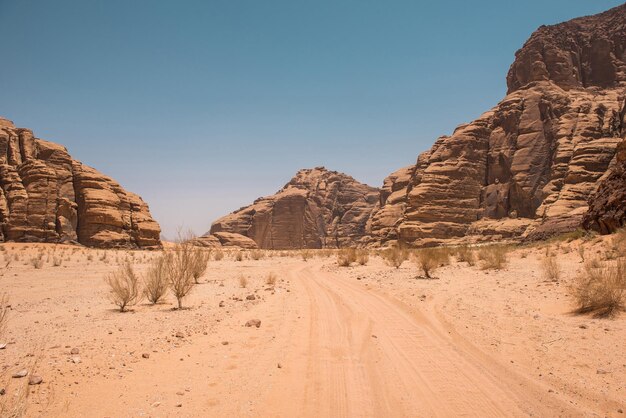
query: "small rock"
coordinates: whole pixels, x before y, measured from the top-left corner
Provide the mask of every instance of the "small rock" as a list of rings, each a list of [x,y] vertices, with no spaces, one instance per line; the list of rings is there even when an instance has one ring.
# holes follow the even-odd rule
[[[376,338],[378,337],[374,334],[372,334],[371,336],[372,338]]]
[[[151,405],[151,406],[155,408],[159,406],[160,406],[161,402],[157,402],[159,401],[155,402]]]
[[[617,412],[621,414],[623,414],[623,410],[620,408],[621,409],[617,409]]]
[[[0,396],[1,396],[5,395],[6,391],[4,388],[1,388],[0,391]]]
[[[77,348],[72,348],[70,352],[71,355],[76,355],[80,353],[80,350]]]
[[[248,300],[254,300],[256,299],[255,295],[249,295],[245,298]]]
[[[221,345],[222,344],[223,345],[227,345],[230,343],[227,341],[222,341]]]
[[[261,325],[261,321],[257,319],[252,319],[248,321],[247,321],[245,325],[247,327],[254,327],[252,326],[259,328]]]
[[[148,353],[143,353],[142,356],[142,358],[147,359],[151,358],[150,357],[150,354]]]
[[[38,385],[42,383],[43,382],[43,378],[41,376],[35,375],[31,375],[29,378],[29,385]]]
[[[72,357],[71,360],[74,364],[78,364],[81,363],[81,358],[78,356],[74,356],[76,357]]]
[[[27,376],[28,375],[28,371],[25,369],[24,369],[17,372],[12,375],[13,378],[22,378]]]
[[[183,391],[179,391],[175,393],[179,396],[183,396],[184,394],[184,392]]]
[[[224,307],[225,306],[224,301],[220,301],[219,303],[219,307]]]
[[[0,343],[0,350],[2,350],[6,348],[7,344],[5,343]]]
[[[609,372],[605,370],[601,369],[597,369],[597,372],[595,373],[600,374],[608,374]]]
[[[586,329],[588,328],[587,325],[583,324],[582,324],[578,327],[581,329]]]
[[[179,408],[182,407],[182,403],[179,403],[174,406]]]
[[[277,363],[277,368],[281,369],[282,367],[281,363]]]
[[[184,334],[181,332],[176,332],[175,337],[178,338],[184,338]]]

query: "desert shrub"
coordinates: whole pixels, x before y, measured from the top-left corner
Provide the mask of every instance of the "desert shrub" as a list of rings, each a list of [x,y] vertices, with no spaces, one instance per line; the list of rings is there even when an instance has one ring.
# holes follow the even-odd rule
[[[30,260],[30,264],[36,269],[40,269],[43,267],[44,263],[43,254],[40,254],[36,257],[32,257]]]
[[[265,257],[263,251],[259,250],[253,250],[251,251],[250,252],[250,258],[257,261]]]
[[[177,306],[179,310],[183,308],[182,300],[191,292],[195,283],[194,278],[194,251],[195,247],[192,243],[192,238],[182,239],[179,238],[179,241],[169,252],[166,265],[167,269],[170,289],[177,300]]]
[[[207,251],[201,248],[196,247],[191,254],[191,265],[192,275],[196,284],[199,284],[199,279],[205,272],[207,268],[208,262],[210,258],[210,251]]]
[[[386,262],[393,267],[398,268],[408,259],[409,255],[408,251],[404,249],[397,247],[392,247],[381,252],[381,255]]]
[[[153,260],[146,273],[144,281],[144,294],[146,298],[150,303],[155,304],[162,300],[168,289],[169,280],[168,282],[169,265],[171,264],[171,254],[167,253]]]
[[[240,262],[244,259],[244,256],[243,251],[239,251],[237,252],[236,252],[234,260]]]
[[[617,261],[602,264],[598,262],[587,262],[582,273],[575,278],[570,287],[570,292],[573,298],[576,308],[576,313],[593,313],[598,317],[609,317],[614,315],[619,311],[625,309],[626,301],[626,260],[622,259]]]
[[[369,254],[368,250],[364,249],[362,249],[357,251],[356,258],[356,262],[360,265],[364,266],[365,264],[366,266],[369,261]]]
[[[224,258],[224,254],[222,250],[216,250],[214,254],[214,259],[215,261],[219,261],[223,259]]]
[[[542,263],[542,268],[544,275],[547,280],[554,281],[558,281],[560,277],[560,270],[555,254],[548,254],[543,258]]]
[[[93,261],[93,256],[94,255],[90,254],[87,256],[87,260],[89,261]]]
[[[482,247],[478,253],[478,257],[481,261],[481,268],[485,270],[490,269],[503,269],[506,265],[508,261],[508,248],[504,246],[500,245],[489,245],[491,246]]]
[[[425,248],[416,252],[415,257],[415,261],[422,270],[426,278],[432,278],[430,273],[437,268],[441,266],[449,263],[449,253],[447,249],[443,248]]]
[[[121,312],[125,312],[127,307],[133,305],[138,302],[140,295],[139,280],[137,275],[134,271],[131,264],[127,263],[117,270],[107,276],[106,281],[110,288],[110,298],[113,303],[118,306]]]
[[[585,262],[585,249],[584,244],[583,246],[582,243],[578,246],[578,248],[577,250],[582,262]]]
[[[300,255],[303,261],[305,261],[305,262],[312,257],[312,253],[310,250],[306,249],[302,249],[301,251],[300,249]]]
[[[469,266],[474,266],[476,262],[476,256],[474,251],[471,247],[467,245],[462,245],[464,246],[459,246],[456,250],[456,255],[457,261],[462,262],[467,262]]]
[[[243,288],[247,288],[248,284],[248,281],[246,277],[242,275],[240,275],[238,279],[240,287]]]
[[[57,256],[54,256],[53,259],[53,266],[55,267],[57,267],[61,266],[62,262],[62,258]]]
[[[274,286],[276,284],[277,278],[275,273],[271,272],[270,272],[267,277],[266,280],[266,284],[270,286]]]
[[[347,267],[357,260],[357,254],[356,249],[352,248],[346,248],[340,249],[337,253],[337,262],[340,267]]]

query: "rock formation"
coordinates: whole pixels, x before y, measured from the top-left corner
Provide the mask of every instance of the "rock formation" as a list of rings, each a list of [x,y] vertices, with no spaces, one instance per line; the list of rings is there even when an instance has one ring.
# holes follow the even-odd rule
[[[518,52],[507,76],[508,94],[498,105],[471,123],[459,126],[452,135],[439,138],[430,150],[420,155],[415,165],[396,171],[385,180],[376,209],[368,223],[367,230],[376,244],[397,240],[408,245],[430,245],[456,238],[488,239],[519,236],[539,238],[576,228],[588,208],[588,200],[613,163],[616,148],[624,136],[626,68],[626,4],[604,13],[538,29]],[[619,173],[605,180],[604,196],[612,195]],[[600,229],[607,227],[610,221],[597,221]]]
[[[618,147],[614,165],[605,178],[600,181],[597,191],[593,194],[589,200],[589,211],[585,214],[583,224],[585,228],[595,230],[602,233],[610,233],[626,225],[626,141],[623,141]]]
[[[258,199],[251,205],[240,209],[215,221],[208,235],[200,239],[211,240],[210,236],[215,236],[223,245],[250,246],[243,238],[251,239],[262,249],[287,249],[341,247],[355,245],[364,239],[366,224],[378,199],[379,190],[358,182],[351,177],[344,174],[319,168],[301,170],[279,191],[274,195]]]
[[[0,118],[0,241],[43,242],[76,242],[93,247],[157,247],[161,246],[159,225],[152,219],[146,203],[137,195],[127,192],[115,181],[73,159],[64,147],[54,143],[35,138],[30,130],[15,127],[12,122]]]

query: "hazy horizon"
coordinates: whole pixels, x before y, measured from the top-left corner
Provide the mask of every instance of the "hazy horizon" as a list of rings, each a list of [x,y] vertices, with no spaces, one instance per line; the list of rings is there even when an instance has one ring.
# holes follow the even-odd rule
[[[446,1],[421,5],[409,1],[375,2],[316,2],[188,1],[184,5],[160,1],[120,2],[42,1],[0,2],[0,34],[5,41],[5,63],[0,69],[2,88],[0,114],[20,127],[32,129],[37,137],[63,144],[75,158],[116,179],[125,188],[140,195],[148,203],[165,236],[172,237],[179,226],[203,234],[214,219],[281,188],[299,169],[320,166],[345,173],[371,186],[380,186],[386,175],[410,164],[440,136],[451,133],[458,124],[469,122],[495,105],[506,93],[506,73],[517,51],[537,27],[600,12],[623,3],[618,1],[531,1],[513,5],[493,0],[477,2]]]

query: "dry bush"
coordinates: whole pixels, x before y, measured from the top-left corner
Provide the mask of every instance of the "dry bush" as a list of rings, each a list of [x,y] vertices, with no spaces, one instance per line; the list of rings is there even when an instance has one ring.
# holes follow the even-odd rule
[[[240,262],[244,259],[243,251],[238,251],[235,256],[234,260]]]
[[[246,277],[242,275],[240,275],[238,279],[240,287],[242,288],[246,288],[248,285],[248,281]]]
[[[90,254],[87,256],[87,260],[89,261],[93,261],[93,256],[94,255]]]
[[[62,262],[62,258],[60,257],[54,256],[53,259],[53,265],[54,267],[58,267],[61,266]]]
[[[191,265],[192,275],[196,284],[200,283],[199,282],[199,278],[206,272],[207,267],[210,257],[210,251],[206,251],[201,248],[196,248],[192,250],[191,259]]]
[[[250,252],[250,258],[256,261],[263,259],[265,255],[264,255],[263,251],[259,250],[253,250],[251,251]]]
[[[478,254],[478,258],[482,261],[481,266],[482,270],[493,269],[503,269],[508,262],[508,248],[504,246],[500,245],[492,245],[483,247],[479,250]]]
[[[596,260],[587,262],[583,272],[578,276],[574,280],[570,287],[570,292],[576,305],[576,313],[592,313],[597,317],[610,317],[615,315],[618,311],[626,309],[626,260],[622,258],[620,260],[603,264]]]
[[[464,246],[459,246],[456,250],[456,255],[457,261],[462,262],[467,262],[469,266],[474,266],[476,262],[476,255],[471,247],[467,245],[462,245]]]
[[[140,294],[139,279],[137,275],[134,271],[131,264],[127,263],[116,271],[108,275],[105,279],[110,288],[110,298],[112,302],[120,308],[120,312],[125,312],[127,307],[136,304],[140,298]]]
[[[301,251],[300,249],[300,255],[303,261],[305,261],[305,262],[312,257],[312,253],[310,250],[306,249],[302,249]]]
[[[449,251],[444,248],[426,248],[418,251],[415,256],[416,262],[423,272],[426,278],[432,278],[430,273],[437,268],[449,264]]]
[[[191,292],[195,283],[194,278],[194,252],[195,246],[191,243],[194,237],[190,234],[183,236],[179,233],[178,243],[169,252],[166,265],[167,267],[170,289],[177,300],[177,306],[179,310],[183,308],[182,300]]]
[[[549,254],[544,257],[542,261],[542,267],[544,275],[547,280],[554,281],[559,281],[560,277],[560,269],[558,263],[554,254]]]
[[[30,260],[30,264],[36,269],[40,269],[43,267],[44,263],[43,254],[40,254],[36,257],[32,257]]]
[[[369,261],[369,251],[365,249],[362,249],[357,251],[356,258],[356,262],[360,265],[364,266],[365,264],[366,266]]]
[[[168,288],[169,280],[168,281],[169,266],[171,263],[171,254],[163,254],[163,255],[153,260],[146,273],[144,281],[144,295],[150,303],[155,304],[162,300],[166,293]]]
[[[582,262],[585,262],[585,247],[584,247],[581,242],[577,250]]]
[[[266,284],[270,286],[275,286],[277,279],[276,274],[272,272],[270,272],[267,277],[266,280]]]
[[[219,261],[223,259],[224,258],[224,254],[222,250],[216,250],[214,254],[214,259],[215,261]]]
[[[398,268],[409,258],[409,254],[407,250],[397,247],[393,247],[388,249],[381,252],[381,255],[388,264],[396,268]]]
[[[356,262],[357,258],[357,254],[356,249],[352,248],[346,248],[340,249],[337,253],[337,262],[340,267],[350,267],[351,263]]]

